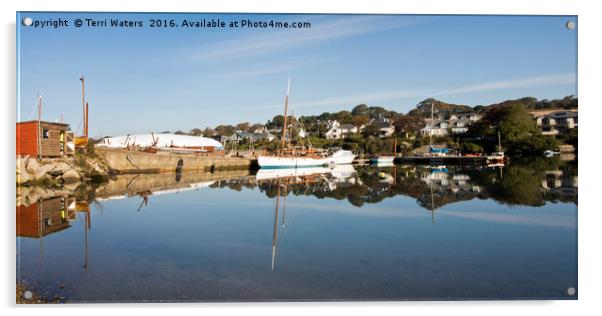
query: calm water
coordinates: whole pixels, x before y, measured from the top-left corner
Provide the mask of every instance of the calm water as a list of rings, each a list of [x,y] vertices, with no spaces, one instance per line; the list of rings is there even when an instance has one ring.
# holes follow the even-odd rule
[[[52,192],[57,196],[38,200],[34,192],[21,192],[17,209],[18,280],[42,294],[62,296],[69,302],[323,300],[473,299],[575,299],[566,292],[577,285],[577,163],[552,160],[540,160],[526,164],[517,162],[503,168],[431,167],[410,166],[345,168],[334,170],[309,170],[292,178],[273,178],[287,174],[261,171],[256,175],[239,174],[184,174],[178,180],[172,175],[128,176],[76,195]]]

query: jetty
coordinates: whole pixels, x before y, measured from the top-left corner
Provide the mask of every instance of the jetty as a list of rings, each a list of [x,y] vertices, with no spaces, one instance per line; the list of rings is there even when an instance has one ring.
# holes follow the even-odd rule
[[[488,160],[488,156],[454,156],[449,155],[445,156],[409,156],[399,157],[395,159],[395,163],[404,163],[427,164],[445,164],[456,165],[479,164],[486,164]]]

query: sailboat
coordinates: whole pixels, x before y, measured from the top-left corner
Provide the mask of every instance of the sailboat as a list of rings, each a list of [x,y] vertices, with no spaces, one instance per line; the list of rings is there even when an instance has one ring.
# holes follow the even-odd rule
[[[282,128],[281,143],[281,150],[274,155],[260,155],[258,158],[258,163],[261,168],[293,168],[312,167],[330,165],[351,164],[356,155],[350,151],[341,149],[329,155],[324,155],[311,148],[295,148],[290,145],[286,145],[288,103],[290,90],[290,85],[291,81],[289,76],[287,91],[285,98],[284,119]],[[289,139],[293,136],[290,134]]]
[[[502,163],[504,162],[506,158],[505,157],[504,151],[502,151],[501,140],[500,133],[498,130],[498,151],[493,153],[489,156],[487,158],[487,162],[490,163],[497,162]]]
[[[446,156],[448,153],[448,148],[437,148],[433,146],[432,140],[432,136],[433,132],[432,130],[435,125],[434,122],[434,102],[431,102],[431,116],[430,125],[431,129],[429,132],[429,154],[431,157],[438,156]]]

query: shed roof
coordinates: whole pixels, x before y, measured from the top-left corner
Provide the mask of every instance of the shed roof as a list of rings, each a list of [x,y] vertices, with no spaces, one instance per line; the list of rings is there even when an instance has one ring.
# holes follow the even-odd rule
[[[69,126],[69,124],[65,123],[54,122],[44,121],[40,121],[41,123],[46,124],[52,125],[65,126]],[[22,124],[36,123],[39,121],[35,120],[31,120],[27,121],[17,122],[17,125]]]

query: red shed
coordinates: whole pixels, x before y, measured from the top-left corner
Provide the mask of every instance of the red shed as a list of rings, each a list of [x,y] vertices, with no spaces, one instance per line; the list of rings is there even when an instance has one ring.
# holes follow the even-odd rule
[[[60,157],[71,152],[67,145],[68,139],[68,124],[40,121],[26,121],[16,123],[16,155],[28,155],[36,157]]]

